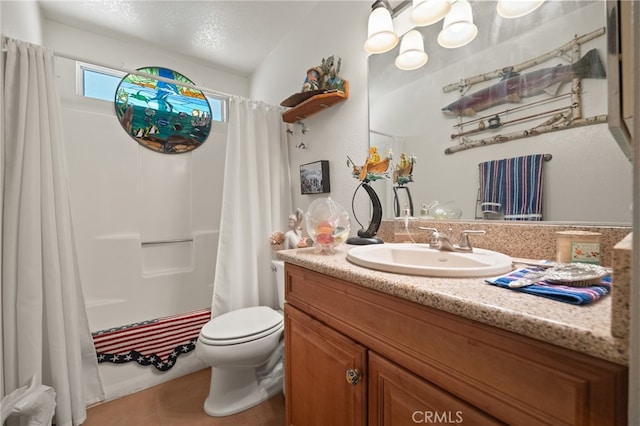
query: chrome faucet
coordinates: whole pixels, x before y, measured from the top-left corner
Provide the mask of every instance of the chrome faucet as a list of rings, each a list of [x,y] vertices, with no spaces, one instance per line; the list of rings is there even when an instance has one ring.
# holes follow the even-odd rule
[[[487,232],[483,230],[463,230],[460,235],[459,243],[454,243],[449,235],[438,231],[437,229],[428,227],[419,227],[419,229],[432,232],[432,237],[428,247],[441,251],[460,252],[472,252],[473,248],[468,237],[470,235],[483,235]]]

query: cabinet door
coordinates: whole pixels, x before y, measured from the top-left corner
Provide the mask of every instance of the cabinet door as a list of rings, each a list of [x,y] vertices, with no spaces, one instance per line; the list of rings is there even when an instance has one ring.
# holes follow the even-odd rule
[[[457,424],[486,426],[504,424],[499,421],[397,365],[374,353],[369,351],[369,426],[414,426],[418,424]]]
[[[285,389],[286,425],[293,426],[355,426],[366,425],[366,348],[287,304],[285,308]],[[351,378],[352,384],[347,379],[348,374]]]

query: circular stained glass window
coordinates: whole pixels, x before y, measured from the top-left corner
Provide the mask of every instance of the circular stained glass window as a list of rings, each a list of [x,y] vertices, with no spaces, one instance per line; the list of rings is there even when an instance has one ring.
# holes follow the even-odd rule
[[[127,133],[140,144],[152,150],[163,153],[181,153],[191,151],[205,142],[211,130],[211,108],[205,95],[199,90],[184,86],[179,83],[195,84],[180,73],[165,68],[155,67],[147,67],[136,70],[141,72],[173,81],[167,82],[151,77],[128,74],[121,80],[117,88],[114,102],[117,117]]]

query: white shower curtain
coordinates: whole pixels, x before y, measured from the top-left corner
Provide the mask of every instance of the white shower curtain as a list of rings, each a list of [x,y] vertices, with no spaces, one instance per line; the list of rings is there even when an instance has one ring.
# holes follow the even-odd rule
[[[269,240],[272,231],[282,230],[287,216],[292,213],[290,180],[286,131],[279,108],[254,101],[235,97],[230,100],[229,124],[226,155],[220,233],[213,294],[212,317],[232,310],[259,305],[277,307],[277,295],[270,267],[272,256]]]
[[[80,424],[86,420],[86,403],[95,401],[102,397],[95,353],[88,325],[79,278],[72,232],[68,189],[62,139],[60,101],[55,84],[54,55],[49,49],[14,40],[6,40],[7,50],[3,78],[4,126],[2,136],[3,175],[2,306],[3,367],[5,395],[26,384],[35,373],[45,385],[53,387],[57,395],[57,404],[54,422],[59,426]]]

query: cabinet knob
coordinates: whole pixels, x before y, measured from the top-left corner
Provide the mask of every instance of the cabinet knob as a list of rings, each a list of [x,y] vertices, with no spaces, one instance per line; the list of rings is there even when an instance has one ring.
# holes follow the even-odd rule
[[[348,369],[346,372],[346,379],[349,384],[354,385],[358,384],[362,376],[360,370],[356,369]]]

